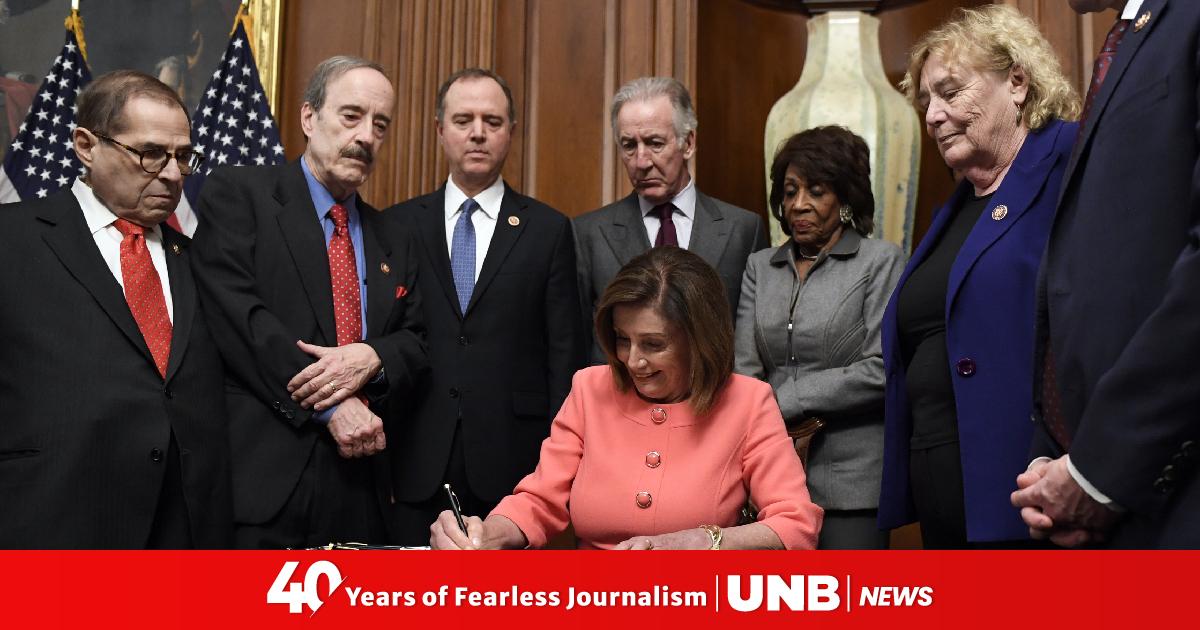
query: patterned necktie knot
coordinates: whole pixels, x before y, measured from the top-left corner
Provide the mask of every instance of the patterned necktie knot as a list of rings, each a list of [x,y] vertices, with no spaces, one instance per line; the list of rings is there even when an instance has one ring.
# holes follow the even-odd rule
[[[345,233],[348,229],[348,210],[343,206],[339,204],[333,204],[328,212],[328,215],[334,223],[335,229],[340,233]]]
[[[113,225],[121,232],[123,236],[128,237],[131,235],[144,238],[145,228],[122,218],[119,218],[114,221]]]

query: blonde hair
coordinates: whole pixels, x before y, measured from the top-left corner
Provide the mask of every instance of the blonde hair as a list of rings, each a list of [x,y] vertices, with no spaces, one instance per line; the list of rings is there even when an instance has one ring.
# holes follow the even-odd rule
[[[911,103],[916,104],[921,72],[930,55],[937,53],[951,66],[957,64],[975,69],[1003,73],[1015,66],[1021,66],[1028,80],[1028,92],[1021,116],[1028,129],[1036,131],[1054,119],[1069,121],[1077,119],[1080,112],[1080,102],[1075,90],[1063,73],[1058,57],[1035,23],[1011,6],[994,4],[971,8],[958,8],[950,20],[924,35],[911,50],[906,74],[899,86]]]

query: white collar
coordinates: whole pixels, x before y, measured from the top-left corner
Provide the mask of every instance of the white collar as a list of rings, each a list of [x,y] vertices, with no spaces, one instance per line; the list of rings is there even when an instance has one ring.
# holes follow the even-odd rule
[[[682,190],[673,197],[670,202],[674,205],[676,209],[689,219],[694,220],[696,201],[696,190],[694,184],[694,178],[689,177],[689,181]],[[653,209],[655,205],[639,195],[637,196],[641,215],[645,218]]]
[[[496,181],[486,189],[482,191],[474,197],[482,212],[490,219],[495,220],[498,215],[505,190],[505,186],[502,177],[497,177]],[[458,211],[462,204],[468,197],[455,183],[452,177],[447,179],[445,198],[445,218],[448,222]]]
[[[77,177],[72,186],[71,191],[77,200],[82,210],[90,234],[94,235],[101,230],[113,224],[119,217],[106,207],[96,195],[91,187]],[[160,226],[156,225],[146,229],[146,232],[157,236],[161,230]]]
[[[1127,20],[1131,20],[1137,17],[1138,12],[1145,0],[1128,0],[1120,16],[1120,19]]]

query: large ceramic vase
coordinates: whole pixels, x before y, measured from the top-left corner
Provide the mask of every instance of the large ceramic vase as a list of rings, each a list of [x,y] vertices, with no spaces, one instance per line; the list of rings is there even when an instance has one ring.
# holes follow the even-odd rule
[[[879,20],[865,12],[836,10],[818,14],[808,21],[808,46],[803,70],[797,84],[776,102],[767,118],[764,144],[768,194],[770,189],[770,165],[780,144],[796,132],[823,125],[842,125],[864,138],[871,150],[871,174],[876,205],[874,236],[892,241],[907,251],[911,250],[914,210],[919,170],[919,143],[920,123],[913,108],[885,76],[880,53],[878,36]],[[771,221],[772,243],[781,243],[785,238],[775,221]]]

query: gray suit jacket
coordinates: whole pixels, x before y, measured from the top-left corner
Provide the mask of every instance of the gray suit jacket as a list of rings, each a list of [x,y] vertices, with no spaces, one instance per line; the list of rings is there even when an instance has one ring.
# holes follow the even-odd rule
[[[883,311],[903,269],[906,257],[896,245],[882,240],[864,238],[848,229],[837,243],[813,265],[804,283],[799,283],[790,243],[751,255],[745,273],[735,335],[735,372],[770,382],[785,419],[790,424],[810,415],[825,418],[826,426],[814,439],[805,469],[812,501],[827,509],[841,510],[877,508],[882,470],[884,377],[880,334]],[[790,337],[787,329],[789,320],[794,324]]]
[[[651,247],[635,192],[618,201],[575,218],[574,223],[576,241],[578,277],[581,304],[593,363],[601,364],[606,361],[597,344],[591,341],[594,336],[592,321],[595,306],[607,285],[625,264]],[[769,246],[761,217],[754,213],[731,205],[706,195],[696,190],[696,210],[688,250],[699,255],[717,270],[726,288],[731,314],[736,314],[742,277],[749,254]]]

